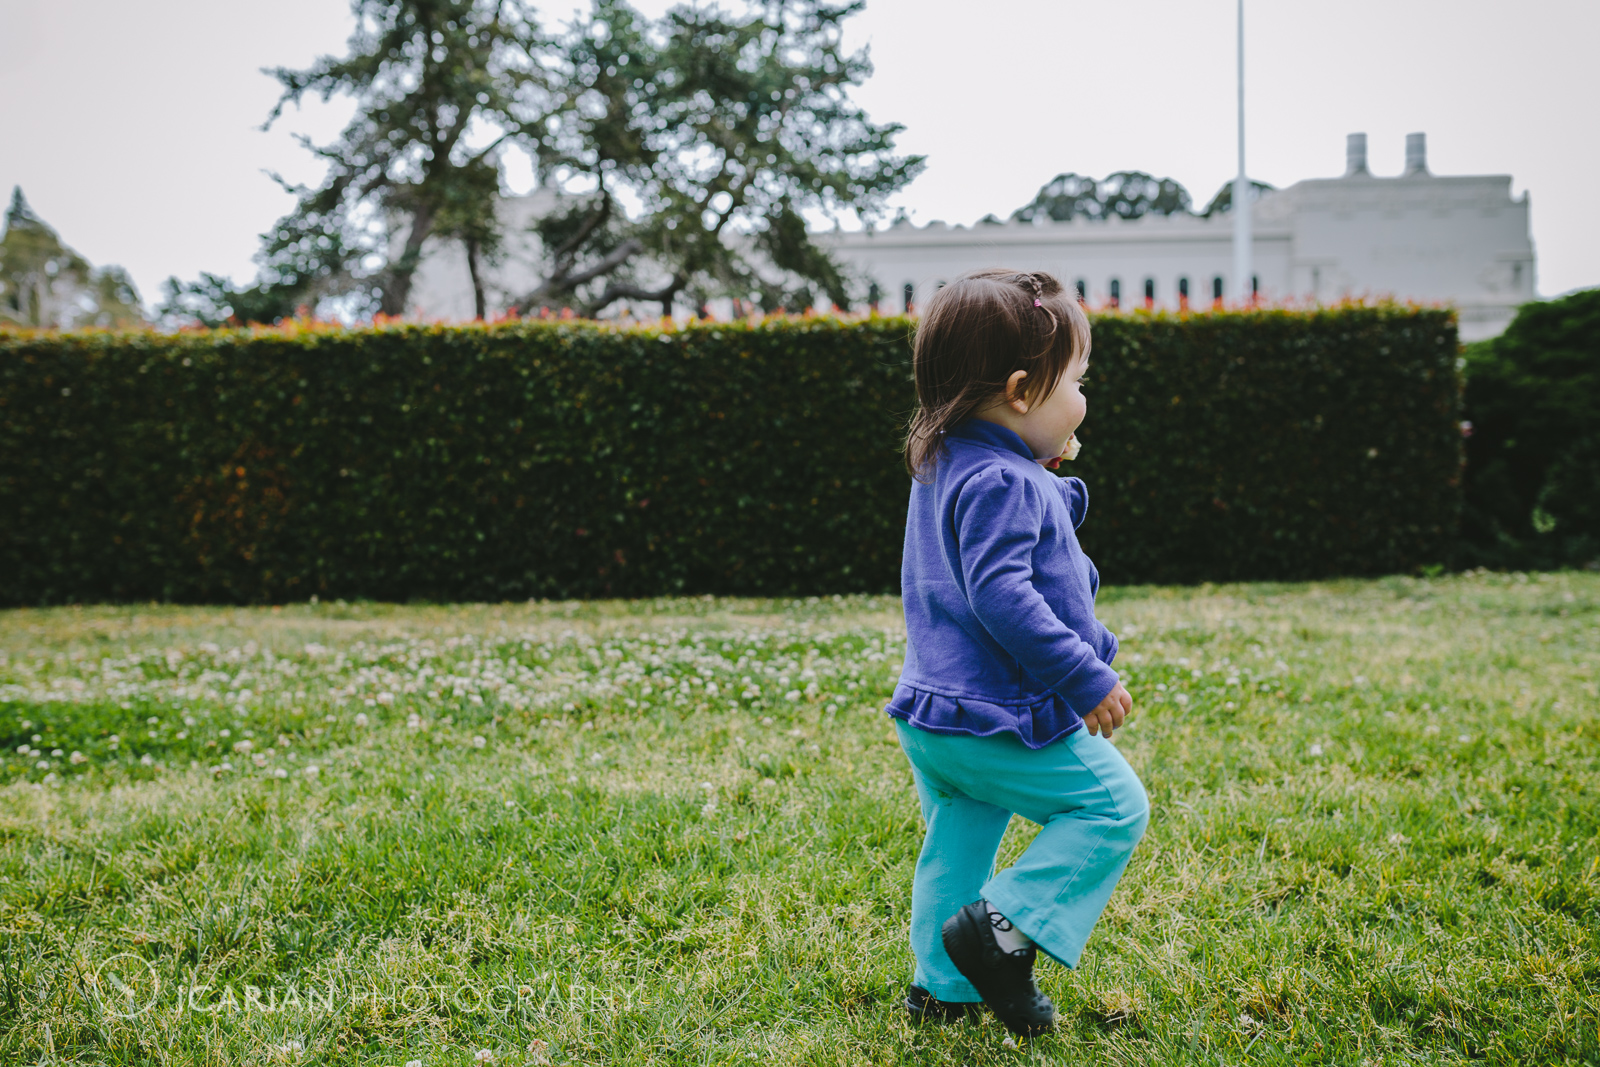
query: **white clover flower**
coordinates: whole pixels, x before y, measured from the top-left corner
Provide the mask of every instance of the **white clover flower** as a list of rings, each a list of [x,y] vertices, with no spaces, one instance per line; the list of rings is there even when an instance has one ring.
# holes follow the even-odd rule
[[[232,746],[233,751],[241,754],[250,752],[254,746],[252,740],[246,739],[234,743]]]
[[[1323,746],[1319,743],[1314,743],[1309,746],[1308,750],[1309,756],[1318,757],[1323,754]]]
[[[316,778],[320,773],[320,768],[316,765],[307,765],[304,769],[304,774],[309,778]]]
[[[474,1060],[478,1063],[491,1063],[495,1062],[495,1055],[490,1049],[480,1049],[475,1053]]]
[[[487,744],[486,738],[480,735],[472,737],[472,747],[479,749],[485,748]]]
[[[148,753],[142,755],[139,762],[143,766],[151,766],[155,763],[153,756]]]
[[[81,764],[87,762],[87,757],[80,752],[75,750],[71,754],[69,758],[69,762],[75,765]]]
[[[354,718],[355,725],[359,727],[364,727],[368,726],[370,721],[368,716],[364,713],[358,713]]]

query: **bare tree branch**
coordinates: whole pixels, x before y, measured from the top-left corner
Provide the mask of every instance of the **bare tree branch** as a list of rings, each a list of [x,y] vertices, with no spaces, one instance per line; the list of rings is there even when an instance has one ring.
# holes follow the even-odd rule
[[[554,295],[570,292],[577,287],[611,272],[643,250],[643,245],[636,239],[630,238],[603,258],[587,268],[573,273],[557,273],[537,288],[514,303],[511,310],[516,314],[525,314],[528,310]]]

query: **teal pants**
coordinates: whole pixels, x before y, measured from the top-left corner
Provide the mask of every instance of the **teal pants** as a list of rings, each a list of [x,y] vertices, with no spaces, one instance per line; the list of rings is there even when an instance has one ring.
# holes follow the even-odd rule
[[[1073,968],[1148,822],[1149,802],[1139,778],[1111,742],[1081,729],[1036,751],[1010,735],[987,737],[934,734],[895,720],[900,743],[910,762],[927,830],[912,884],[911,943],[916,962],[914,982],[945,1002],[971,1002],[982,998],[956,969],[941,944],[941,925],[963,905],[984,897],[1056,961]],[[1013,812],[1042,827],[1015,864],[996,874],[992,872],[999,845]]]

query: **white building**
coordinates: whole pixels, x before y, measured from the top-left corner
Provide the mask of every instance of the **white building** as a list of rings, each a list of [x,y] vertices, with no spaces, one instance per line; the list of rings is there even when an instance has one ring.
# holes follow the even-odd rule
[[[1330,303],[1345,298],[1383,298],[1454,305],[1459,310],[1463,341],[1501,333],[1521,303],[1535,299],[1535,259],[1530,235],[1528,195],[1512,199],[1510,175],[1438,176],[1427,172],[1423,134],[1408,135],[1405,173],[1392,177],[1374,177],[1367,169],[1365,134],[1348,137],[1346,174],[1339,178],[1306,180],[1263,196],[1253,204],[1253,289],[1267,302]],[[982,223],[969,227],[901,222],[886,229],[818,235],[860,281],[857,308],[864,309],[874,286],[884,312],[914,307],[943,282],[969,270],[992,266],[1048,270],[1082,290],[1088,303],[1176,309],[1184,302],[1203,308],[1219,298],[1234,305],[1247,290],[1233,274],[1231,217],[1182,214],[1125,219]],[[488,310],[496,314],[539,283],[539,248],[527,225],[554,202],[547,192],[502,201],[500,207],[509,236],[501,261],[484,269]],[[411,292],[414,314],[424,319],[471,319],[474,311],[472,282],[459,242],[429,240]],[[725,316],[730,302],[718,301],[712,309]]]
[[[1519,305],[1535,298],[1535,259],[1530,235],[1528,195],[1512,199],[1510,176],[1438,176],[1427,172],[1423,134],[1408,135],[1406,171],[1395,177],[1375,177],[1367,170],[1365,134],[1348,137],[1346,174],[1339,178],[1306,180],[1263,196],[1253,204],[1254,289],[1268,302],[1330,303],[1348,297],[1385,297],[1458,307],[1463,341],[1501,333]],[[826,242],[852,270],[876,286],[883,310],[901,310],[922,300],[943,282],[969,270],[991,266],[1046,270],[1079,287],[1090,304],[1176,308],[1184,301],[1203,308],[1219,297],[1232,305],[1248,290],[1232,274],[1232,222],[1228,216],[1148,215],[1135,219],[984,223],[968,227],[933,222],[919,228],[904,221],[885,230],[825,235]]]

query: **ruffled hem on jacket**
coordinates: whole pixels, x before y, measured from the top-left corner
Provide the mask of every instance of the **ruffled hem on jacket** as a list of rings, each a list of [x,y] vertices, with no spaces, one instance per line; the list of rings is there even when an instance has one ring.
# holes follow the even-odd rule
[[[950,697],[900,683],[896,688],[885,710],[890,716],[906,721],[909,725],[938,734],[979,736],[984,737],[1008,733],[1014,735],[1029,749],[1039,749],[1081,727],[1083,722],[1059,694],[1052,692],[1026,704],[1000,704],[969,697]]]

